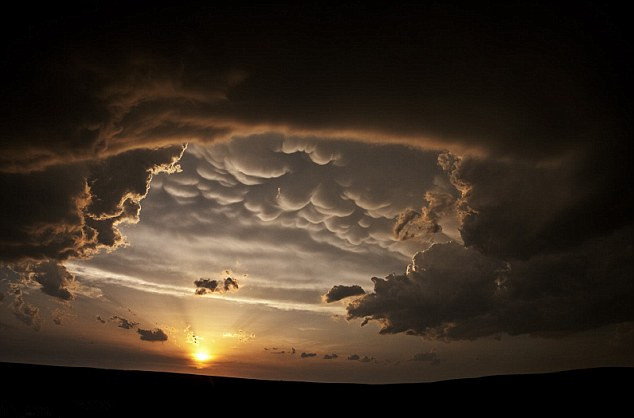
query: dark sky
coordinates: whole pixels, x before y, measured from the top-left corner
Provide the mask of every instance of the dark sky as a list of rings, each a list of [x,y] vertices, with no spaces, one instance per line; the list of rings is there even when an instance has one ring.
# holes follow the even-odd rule
[[[191,327],[200,301],[180,300],[197,286],[202,299],[230,305],[211,309],[218,315],[244,315],[245,302],[293,315],[295,311],[346,316],[345,327],[372,322],[379,327],[356,335],[361,347],[345,345],[341,322],[312,318],[296,329],[320,328],[310,339],[276,330],[272,319],[257,332],[269,343],[305,344],[297,352],[318,353],[302,361],[341,360],[354,354],[370,363],[381,360],[379,354],[430,366],[442,358],[433,345],[403,356],[409,341],[450,342],[462,353],[483,352],[482,339],[509,337],[509,348],[531,335],[553,352],[590,338],[575,367],[589,366],[589,359],[616,358],[631,365],[633,358],[614,355],[631,342],[633,310],[631,152],[632,122],[631,35],[624,6],[585,1],[569,7],[540,2],[509,2],[466,6],[448,2],[372,7],[360,2],[332,7],[321,5],[238,5],[195,7],[147,2],[25,7],[3,15],[0,117],[0,183],[3,193],[0,241],[2,324],[30,330],[4,345],[4,359],[52,334],[40,322],[47,311],[55,327],[71,316],[84,334],[97,313],[111,334],[123,320],[142,337],[129,350],[170,345],[178,328]],[[152,298],[178,298],[188,314],[181,324],[153,307]],[[400,341],[384,353],[359,352],[375,339]],[[210,283],[227,283],[226,270],[248,270],[249,279],[211,289]],[[464,372],[454,365],[444,377],[491,372],[491,361]],[[124,289],[146,293],[134,307],[127,303]],[[617,351],[602,358],[595,350],[602,342]],[[129,308],[144,316],[135,320],[121,315]],[[552,369],[569,367],[557,362],[534,367]],[[242,327],[224,332],[233,335],[252,334]],[[206,318],[199,326],[230,322]],[[25,360],[51,362],[44,353]],[[379,378],[399,380],[399,371]],[[159,356],[174,357],[174,346]],[[253,347],[253,338],[235,338]],[[344,374],[326,377],[345,381]]]

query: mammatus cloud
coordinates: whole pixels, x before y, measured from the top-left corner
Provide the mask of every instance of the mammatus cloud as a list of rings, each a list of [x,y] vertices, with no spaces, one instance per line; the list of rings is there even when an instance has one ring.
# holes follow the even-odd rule
[[[309,358],[316,357],[317,355],[316,353],[310,352],[302,352],[300,356],[302,359],[305,358]]]
[[[167,341],[168,337],[166,333],[162,330],[157,328],[153,329],[143,329],[139,328],[137,331],[140,335],[140,339],[144,341],[157,342],[157,341],[162,342]]]
[[[222,280],[218,280],[205,278],[201,278],[193,282],[196,286],[195,295],[203,295],[209,293],[223,293],[239,289],[238,280],[230,276],[229,276]]]
[[[116,322],[117,326],[117,327],[122,328],[127,330],[132,329],[138,325],[139,323],[131,321],[125,318],[118,316],[111,316],[110,321]],[[103,321],[100,317],[96,318],[101,321]]]
[[[366,293],[360,286],[356,285],[349,286],[339,285],[335,285],[324,295],[323,299],[327,303],[335,302],[349,297],[362,295]]]

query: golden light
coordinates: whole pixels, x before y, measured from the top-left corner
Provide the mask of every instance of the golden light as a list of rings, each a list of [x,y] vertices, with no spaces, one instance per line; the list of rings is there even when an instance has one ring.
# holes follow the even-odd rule
[[[202,364],[208,362],[212,360],[212,355],[206,351],[202,350],[199,350],[191,354],[193,358],[197,363]]]

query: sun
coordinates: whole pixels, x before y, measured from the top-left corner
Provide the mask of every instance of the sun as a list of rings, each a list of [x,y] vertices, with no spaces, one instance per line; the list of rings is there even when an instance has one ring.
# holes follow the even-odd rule
[[[213,358],[211,354],[204,350],[199,350],[193,353],[192,352],[192,356],[195,361],[200,364],[209,362]]]

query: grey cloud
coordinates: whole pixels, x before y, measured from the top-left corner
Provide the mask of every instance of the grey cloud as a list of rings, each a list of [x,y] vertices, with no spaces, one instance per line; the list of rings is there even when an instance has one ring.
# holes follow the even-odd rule
[[[347,357],[347,360],[356,361],[360,360],[360,356],[356,354],[352,354]]]
[[[338,358],[338,355],[334,353],[332,354],[325,354],[323,357],[323,359],[329,360]]]
[[[388,334],[403,332],[431,339],[458,340],[475,338],[502,333],[551,335],[555,333],[569,333],[634,319],[634,310],[628,302],[634,295],[634,286],[629,278],[634,272],[631,263],[631,247],[627,243],[632,234],[629,227],[606,238],[598,239],[566,252],[535,256],[528,260],[507,262],[464,247],[456,243],[436,244],[426,251],[416,254],[404,275],[391,275],[383,279],[373,277],[374,291],[347,306],[349,318],[360,318],[377,321],[381,327],[380,333]]]
[[[168,337],[163,330],[157,328],[152,330],[139,328],[137,331],[140,335],[140,339],[144,341],[157,342],[157,341],[162,342],[167,341]]]
[[[328,303],[335,302],[349,297],[362,295],[366,293],[360,286],[356,285],[349,286],[339,285],[334,285],[324,296],[324,301]]]
[[[302,358],[309,358],[316,357],[317,355],[316,353],[308,352],[302,352],[300,356]]]
[[[116,322],[118,327],[122,328],[127,330],[132,329],[138,325],[138,323],[137,322],[129,321],[128,319],[118,316],[115,315],[110,318],[110,321],[112,321]],[[98,317],[98,320],[103,323],[100,317]]]

